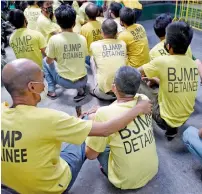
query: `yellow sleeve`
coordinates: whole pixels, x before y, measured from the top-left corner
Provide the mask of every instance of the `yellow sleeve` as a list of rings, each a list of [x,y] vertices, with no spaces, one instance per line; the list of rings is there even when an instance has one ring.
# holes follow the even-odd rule
[[[86,38],[83,36],[82,35],[84,46],[85,57],[86,56],[90,55],[89,54],[88,51]]]
[[[56,59],[56,55],[54,43],[53,44],[52,38],[50,38],[46,48],[46,52],[45,50],[47,57],[54,59],[55,57]]]
[[[60,29],[60,28],[56,23],[52,22],[50,22],[49,25],[43,26],[43,27],[48,35],[49,34],[50,34],[54,32],[58,32]]]
[[[56,113],[55,116],[53,123],[53,126],[55,126],[55,136],[57,141],[62,142],[66,142],[74,144],[81,144],[84,142],[92,128],[92,122],[94,121],[88,121],[77,118],[73,116],[71,116],[63,112],[57,111],[57,115]]]
[[[107,137],[87,137],[86,141],[86,145],[95,151],[99,153],[103,152],[108,144],[109,144],[109,138]],[[104,120],[102,116],[102,113],[99,111],[101,109],[98,109],[98,112],[97,110],[96,115],[94,120],[98,122],[103,122]]]
[[[118,39],[124,41],[126,44],[127,47],[129,41],[127,36],[125,32],[120,32],[118,35]]]
[[[145,73],[148,78],[157,77],[159,78],[159,70],[155,59],[153,60],[148,63],[144,65],[143,64],[143,69]]]
[[[39,32],[38,31],[39,36],[38,34],[39,38],[38,37],[39,48],[41,49],[46,47],[46,42],[44,36]]]
[[[79,10],[80,21],[81,25],[84,24],[85,20],[85,14],[82,9],[82,7],[80,7]]]

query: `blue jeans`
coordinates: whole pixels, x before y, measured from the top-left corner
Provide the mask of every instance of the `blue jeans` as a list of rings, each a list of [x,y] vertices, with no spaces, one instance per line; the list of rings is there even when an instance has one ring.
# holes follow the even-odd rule
[[[108,176],[108,164],[110,149],[111,148],[107,146],[104,152],[100,153],[98,157],[97,158],[99,162],[103,169],[105,175]]]
[[[183,140],[186,146],[190,152],[198,158],[201,162],[202,164],[202,138],[200,138],[198,132],[199,134],[199,130],[196,128],[191,126],[189,127],[184,131],[183,136]]]
[[[43,69],[47,83],[48,83],[48,91],[51,92],[55,92],[55,85],[57,84],[67,89],[81,89],[85,88],[85,87],[87,83],[87,75],[80,79],[74,82],[73,82],[70,80],[64,78],[60,76],[56,70],[55,65],[54,63],[50,64],[48,64],[46,63],[46,59],[47,58],[43,59]]]
[[[62,148],[61,150],[60,157],[67,162],[70,168],[72,176],[72,178],[69,185],[68,186],[65,192],[70,190],[76,179],[80,170],[86,159],[85,152],[85,141],[83,144],[79,145],[77,145],[65,143],[62,144]]]
[[[85,61],[85,62],[89,67],[90,65],[90,56],[86,56]]]

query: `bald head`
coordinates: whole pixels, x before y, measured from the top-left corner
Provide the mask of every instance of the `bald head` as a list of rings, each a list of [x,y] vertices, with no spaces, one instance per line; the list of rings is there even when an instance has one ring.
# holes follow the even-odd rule
[[[98,14],[99,8],[98,10],[98,6],[92,3],[91,3],[88,5],[87,6],[85,10],[86,13],[89,18],[90,19],[91,19],[95,20]]]
[[[30,60],[26,59],[18,59],[9,63],[3,68],[2,73],[2,80],[4,84],[5,87],[12,97],[13,94],[24,95],[25,92],[28,88],[28,83],[32,81],[39,81],[40,78],[42,74],[41,70],[37,64]]]
[[[116,22],[112,19],[107,19],[103,22],[102,26],[102,30],[104,34],[105,37],[111,38],[115,38],[115,37],[117,33],[117,26]]]

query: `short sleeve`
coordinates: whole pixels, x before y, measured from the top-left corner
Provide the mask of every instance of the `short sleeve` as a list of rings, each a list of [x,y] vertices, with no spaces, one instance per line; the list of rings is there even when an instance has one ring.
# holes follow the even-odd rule
[[[50,22],[48,26],[47,24],[46,27],[44,25],[45,30],[47,34],[50,34],[54,32],[59,32],[60,31],[60,27],[55,23],[54,22]]]
[[[109,138],[107,137],[87,137],[86,141],[86,145],[95,151],[99,153],[104,152],[104,151],[106,147],[109,143]],[[94,121],[101,122],[105,121],[103,120],[105,119],[101,119],[102,115],[101,117],[101,113],[98,108],[98,112],[97,110],[96,115]]]
[[[124,32],[120,32],[118,35],[118,39],[123,41],[127,44],[125,45],[128,45],[128,41],[127,34]]]
[[[46,42],[44,36],[39,32],[38,31],[39,37],[38,41],[39,45],[40,50],[41,49],[46,47]]]
[[[156,59],[153,60],[146,64],[142,66],[143,69],[145,73],[148,78],[157,77],[159,78],[159,70],[156,64]]]
[[[54,43],[52,38],[50,38],[46,48],[46,52],[45,50],[47,57],[54,59],[55,57],[56,59],[56,55]]]
[[[84,48],[85,56],[86,56],[90,55],[88,53],[87,42],[85,37],[83,35],[82,38],[84,44]]]
[[[55,136],[57,141],[62,142],[66,142],[74,144],[82,144],[86,139],[92,128],[92,121],[88,120],[90,121],[83,120],[69,115],[63,112],[57,111],[57,114],[55,119],[54,117],[53,125],[55,128]]]

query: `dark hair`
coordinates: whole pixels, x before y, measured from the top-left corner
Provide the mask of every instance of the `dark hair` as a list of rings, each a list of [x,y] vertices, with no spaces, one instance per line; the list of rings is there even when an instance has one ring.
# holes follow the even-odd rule
[[[25,22],[25,17],[23,11],[22,11],[18,9],[15,9],[10,11],[8,16],[8,20],[14,27],[18,29],[23,27]]]
[[[76,16],[76,12],[75,11],[71,6],[67,4],[62,4],[64,5],[60,5],[60,7],[58,7],[55,11],[55,16],[58,24],[62,29],[66,29],[71,28],[75,25]]]
[[[175,54],[185,54],[190,44],[193,37],[193,31],[191,27],[186,23],[182,21],[176,21],[178,22],[174,22],[168,25],[166,29],[166,44],[169,44]]]
[[[98,17],[102,15],[100,14],[103,14],[103,8],[100,6],[98,6],[98,16],[97,14]]]
[[[73,1],[71,1],[67,0],[69,1],[64,0],[62,1],[58,1],[62,4],[69,4],[71,7],[73,3]]]
[[[132,25],[134,22],[135,17],[134,16],[134,11],[131,9],[127,7],[123,7],[120,11],[120,20],[125,24],[128,26]]]
[[[112,19],[106,19],[102,24],[102,30],[104,34],[105,35],[106,35],[110,38],[114,38],[116,36],[117,32],[117,26],[116,22]]]
[[[116,73],[115,76],[114,82],[119,93],[120,92],[126,95],[131,95],[135,96],[139,88],[141,80],[141,76],[140,72],[136,69],[132,67],[128,66],[122,66],[124,67],[120,67]]]
[[[164,37],[166,33],[166,28],[172,21],[172,19],[170,15],[166,14],[162,14],[156,18],[155,22],[153,28],[154,26],[154,30],[156,34],[159,38],[162,37]]]
[[[111,11],[115,16],[115,17],[119,17],[120,10],[122,9],[122,5],[121,4],[116,2],[112,2],[110,5],[110,8],[109,8]]]
[[[43,5],[45,1],[38,1],[37,4],[39,7],[43,7]]]
[[[27,1],[28,5],[30,5],[30,6],[35,4],[36,1]]]
[[[90,3],[90,5],[89,3],[85,9],[86,15],[91,19],[96,19],[96,18],[98,14],[98,6],[92,3]]]

